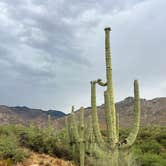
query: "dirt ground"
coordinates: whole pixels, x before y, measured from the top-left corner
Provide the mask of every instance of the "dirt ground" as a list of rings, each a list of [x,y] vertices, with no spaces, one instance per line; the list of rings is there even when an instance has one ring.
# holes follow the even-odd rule
[[[24,162],[15,164],[13,165],[10,161],[6,160],[1,160],[0,162],[0,166],[74,166],[74,165],[71,161],[67,161],[57,158],[55,158],[45,154],[41,154],[32,152],[30,152],[30,156],[26,159],[25,158]]]
[[[57,158],[55,158],[45,154],[42,154],[31,152],[31,154],[23,163],[19,163],[15,166],[74,166],[74,165],[71,161],[67,161]]]

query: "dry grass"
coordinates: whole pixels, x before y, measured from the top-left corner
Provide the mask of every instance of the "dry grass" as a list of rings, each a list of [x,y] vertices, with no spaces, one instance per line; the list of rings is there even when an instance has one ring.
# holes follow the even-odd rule
[[[74,166],[74,164],[72,162],[63,160],[61,159],[55,158],[48,155],[36,153],[32,152],[32,153],[28,159],[26,159],[23,163],[19,163],[15,166]]]

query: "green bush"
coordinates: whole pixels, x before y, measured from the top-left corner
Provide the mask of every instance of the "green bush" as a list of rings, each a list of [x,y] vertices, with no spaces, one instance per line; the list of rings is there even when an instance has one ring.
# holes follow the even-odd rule
[[[40,129],[33,127],[29,127],[31,128],[26,128],[21,132],[19,134],[19,141],[21,145],[31,149],[40,153],[46,153],[52,155],[54,155],[58,157],[63,158],[70,160],[71,158],[71,154],[70,150],[67,145],[64,138],[64,132],[60,132],[60,133],[56,135],[53,133],[50,134],[47,129]]]
[[[144,166],[166,166],[166,145],[165,147],[166,139],[166,127],[149,127],[147,128],[142,128],[140,131],[139,135],[135,144],[136,152],[135,154],[138,156],[137,158],[139,162],[139,165]]]
[[[144,153],[144,155],[141,155],[139,158],[138,163],[142,166],[166,166],[166,160],[161,157],[161,156],[151,153]]]
[[[161,144],[160,144],[155,140],[149,140],[147,141],[146,141],[141,144],[140,143],[140,147],[143,153],[147,153],[147,152],[151,153],[160,154],[162,152],[163,148]]]
[[[64,130],[55,133],[53,129],[51,132],[46,128],[40,129],[32,125],[29,127],[18,125],[5,125],[0,127],[0,155],[1,159],[6,159],[10,158],[13,162],[22,161],[26,157],[26,153],[22,149],[21,147],[26,147],[32,150],[42,153],[46,153],[60,158],[64,158],[70,160],[72,159],[71,154],[71,150],[68,145],[66,141],[66,134]],[[166,127],[148,127],[146,128],[141,128],[140,132],[136,141],[133,148],[137,159],[138,165],[145,166],[165,166],[166,156]],[[120,137],[122,141],[129,133],[130,129],[124,129],[120,131]],[[106,135],[105,131],[101,131],[106,140],[107,135]]]
[[[12,161],[17,162],[23,161],[24,159],[27,155],[27,153],[20,148],[19,147],[15,137],[3,135],[3,137],[1,134],[0,141],[0,155],[1,159],[6,159],[10,158]]]

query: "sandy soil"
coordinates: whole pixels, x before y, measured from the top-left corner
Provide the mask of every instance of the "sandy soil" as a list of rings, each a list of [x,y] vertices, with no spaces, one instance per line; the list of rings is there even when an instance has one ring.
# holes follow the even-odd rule
[[[74,164],[72,162],[63,160],[61,159],[55,158],[48,155],[42,154],[40,154],[32,152],[29,158],[27,158],[23,163],[19,163],[15,166],[74,166]]]

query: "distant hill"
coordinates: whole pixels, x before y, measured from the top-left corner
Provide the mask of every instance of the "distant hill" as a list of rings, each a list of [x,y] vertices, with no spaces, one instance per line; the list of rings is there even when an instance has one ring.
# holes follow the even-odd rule
[[[42,126],[46,124],[48,115],[49,113],[51,116],[52,122],[59,128],[65,127],[64,126],[64,116],[68,116],[66,114],[60,111],[52,110],[44,111],[40,109],[34,109],[23,106],[23,107],[18,106],[14,107],[10,107],[2,105],[0,107],[0,124],[8,124],[10,123],[15,124],[19,124],[19,123],[27,125],[29,122],[33,122],[39,126]],[[141,99],[141,124],[142,126],[146,126],[157,125],[166,126],[166,97],[159,97],[161,98],[156,98],[151,100]],[[128,97],[121,101],[116,103],[116,108],[119,114],[120,118],[120,126],[124,128],[125,127],[127,127],[132,126],[133,120],[133,101],[134,103],[133,97]],[[105,126],[104,105],[100,105],[102,106],[98,106],[98,112],[100,124],[103,129]],[[87,107],[85,113],[86,120],[89,115],[90,115],[91,107]],[[76,114],[79,115],[79,109]]]
[[[166,126],[166,97],[159,97],[161,98],[156,98],[151,100],[141,99],[141,126],[146,126],[157,125]],[[134,99],[133,97],[128,97],[121,101],[116,103],[116,108],[120,118],[120,127],[122,127],[123,128],[132,126],[133,122],[133,113],[134,107],[133,109]],[[104,105],[100,105],[102,106],[98,106],[98,114],[100,125],[103,128],[107,127],[106,126],[105,122]],[[64,125],[64,118],[59,118],[58,121],[59,127],[63,127]],[[85,117],[87,117],[90,115],[91,107],[87,107],[85,113]],[[79,114],[80,113],[78,109],[77,114]]]
[[[51,119],[54,120],[61,117],[65,116],[66,114],[60,111],[52,110],[44,111],[40,109],[34,109],[23,106],[10,107],[2,105],[0,105],[0,124],[10,124],[8,123],[15,124],[19,124],[17,123],[25,124],[25,125],[29,123],[30,122],[32,122],[40,126],[46,123],[47,123],[48,115],[49,114],[51,115]]]

